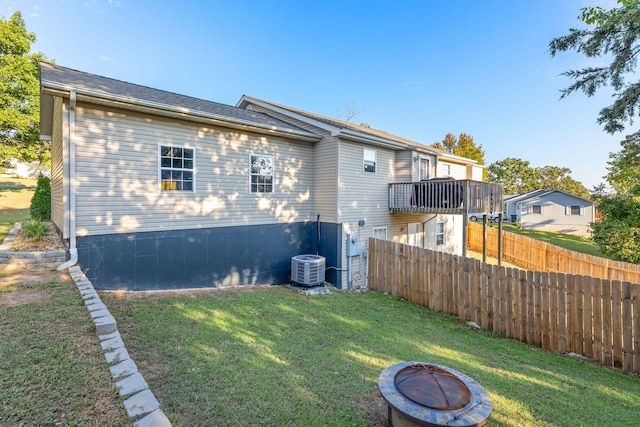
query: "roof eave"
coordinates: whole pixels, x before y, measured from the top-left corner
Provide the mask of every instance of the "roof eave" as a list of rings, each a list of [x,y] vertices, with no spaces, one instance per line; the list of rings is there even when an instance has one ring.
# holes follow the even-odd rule
[[[352,131],[345,129],[343,129],[336,135],[344,139],[362,143],[366,143],[371,145],[378,146],[395,150],[400,150],[405,149],[409,147],[407,144],[393,141],[377,137],[370,135],[363,134],[359,132]]]
[[[95,104],[112,106],[128,110],[141,111],[169,117],[204,123],[212,123],[236,129],[249,130],[261,133],[276,134],[303,141],[313,142],[321,140],[321,136],[310,132],[283,128],[276,126],[270,126],[244,120],[171,105],[121,96],[85,89],[79,89],[72,86],[59,84],[55,82],[43,80],[41,84],[43,94],[68,98],[71,90],[76,91],[78,101],[90,102]]]

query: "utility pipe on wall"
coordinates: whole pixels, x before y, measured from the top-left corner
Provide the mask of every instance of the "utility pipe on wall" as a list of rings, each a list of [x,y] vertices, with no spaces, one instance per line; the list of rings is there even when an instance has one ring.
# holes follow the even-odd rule
[[[75,180],[76,176],[75,159],[75,119],[76,97],[76,92],[71,90],[69,100],[69,209],[69,247],[70,259],[57,267],[58,272],[75,265],[78,260],[78,255],[76,245],[76,184]]]

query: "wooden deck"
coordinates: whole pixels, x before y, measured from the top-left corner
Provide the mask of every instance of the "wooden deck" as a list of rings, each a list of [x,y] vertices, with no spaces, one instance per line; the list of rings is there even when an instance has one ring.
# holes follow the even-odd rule
[[[492,213],[503,211],[503,188],[501,184],[470,180],[460,180],[437,178],[429,180],[414,182],[393,183],[389,184],[389,212],[394,213],[417,214],[415,213],[444,214]]]

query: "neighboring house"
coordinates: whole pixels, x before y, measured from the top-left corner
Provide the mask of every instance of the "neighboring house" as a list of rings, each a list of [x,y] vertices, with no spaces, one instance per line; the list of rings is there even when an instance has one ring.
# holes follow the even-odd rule
[[[483,168],[472,161],[394,135],[243,95],[236,106],[224,105],[85,73],[45,62],[41,66],[41,137],[52,141],[52,221],[69,246],[70,264],[76,261],[98,289],[157,289],[289,282],[291,256],[314,252],[326,257],[326,280],[341,288],[366,286],[368,237],[376,237],[461,254],[464,228],[460,209],[407,208],[402,211],[391,209],[390,193],[395,183],[411,183],[447,174],[455,179],[481,180]],[[492,200],[502,203],[502,193],[494,196],[495,184],[472,182],[475,193],[490,187]]]
[[[522,195],[506,197],[504,201],[508,218],[512,220],[519,220],[522,228],[541,230],[584,236],[589,236],[590,225],[595,219],[595,207],[593,201],[559,190],[536,190]]]

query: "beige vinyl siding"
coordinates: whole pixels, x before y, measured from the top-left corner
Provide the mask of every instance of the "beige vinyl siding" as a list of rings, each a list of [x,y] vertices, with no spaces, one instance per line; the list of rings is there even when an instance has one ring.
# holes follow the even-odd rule
[[[395,153],[395,174],[396,182],[408,182],[415,181],[418,173],[417,168],[413,167],[413,152],[410,150],[403,150]]]
[[[362,246],[366,248],[367,240],[372,234],[372,226],[384,226],[389,223],[390,217],[388,210],[388,184],[393,181],[393,171],[395,160],[395,152],[388,149],[349,142],[341,140],[339,145],[338,208],[338,222],[343,224],[343,233],[342,246],[343,255],[342,266],[347,267],[346,244],[346,233],[358,233],[359,240]],[[376,150],[376,173],[368,173],[363,171],[363,151],[364,147]],[[366,274],[366,270],[359,272],[362,286],[367,285],[363,278]],[[362,256],[353,258],[354,265],[361,266]],[[342,281],[346,287],[348,281],[348,273],[343,271]],[[365,219],[365,227],[361,228],[357,225],[360,219]],[[359,273],[354,270],[352,274]],[[387,238],[392,238],[390,233]]]
[[[448,162],[445,160],[440,160],[438,164],[438,170],[437,172],[439,177],[446,176],[450,176],[456,179],[467,179],[467,165],[459,164]],[[447,174],[447,165],[449,165],[449,171]]]
[[[338,171],[338,139],[335,137],[326,137],[314,145],[314,206],[317,214],[319,214],[321,222],[330,222],[337,223],[338,201],[337,179]]]
[[[51,145],[51,200],[52,204],[51,217],[52,221],[55,225],[62,233],[64,238],[68,238],[69,231],[65,223],[64,203],[66,198],[64,188],[64,165],[65,167],[63,144],[63,104],[61,98],[55,96],[53,106],[52,134]]]
[[[76,123],[77,224],[79,236],[118,233],[296,222],[313,219],[313,177],[314,153],[312,144],[221,128],[209,128],[194,124],[116,111],[106,112],[83,104],[77,108]],[[195,149],[195,192],[161,192],[158,181],[158,144],[182,146]],[[275,184],[273,194],[251,193],[249,189],[249,158],[252,153],[274,156]]]

